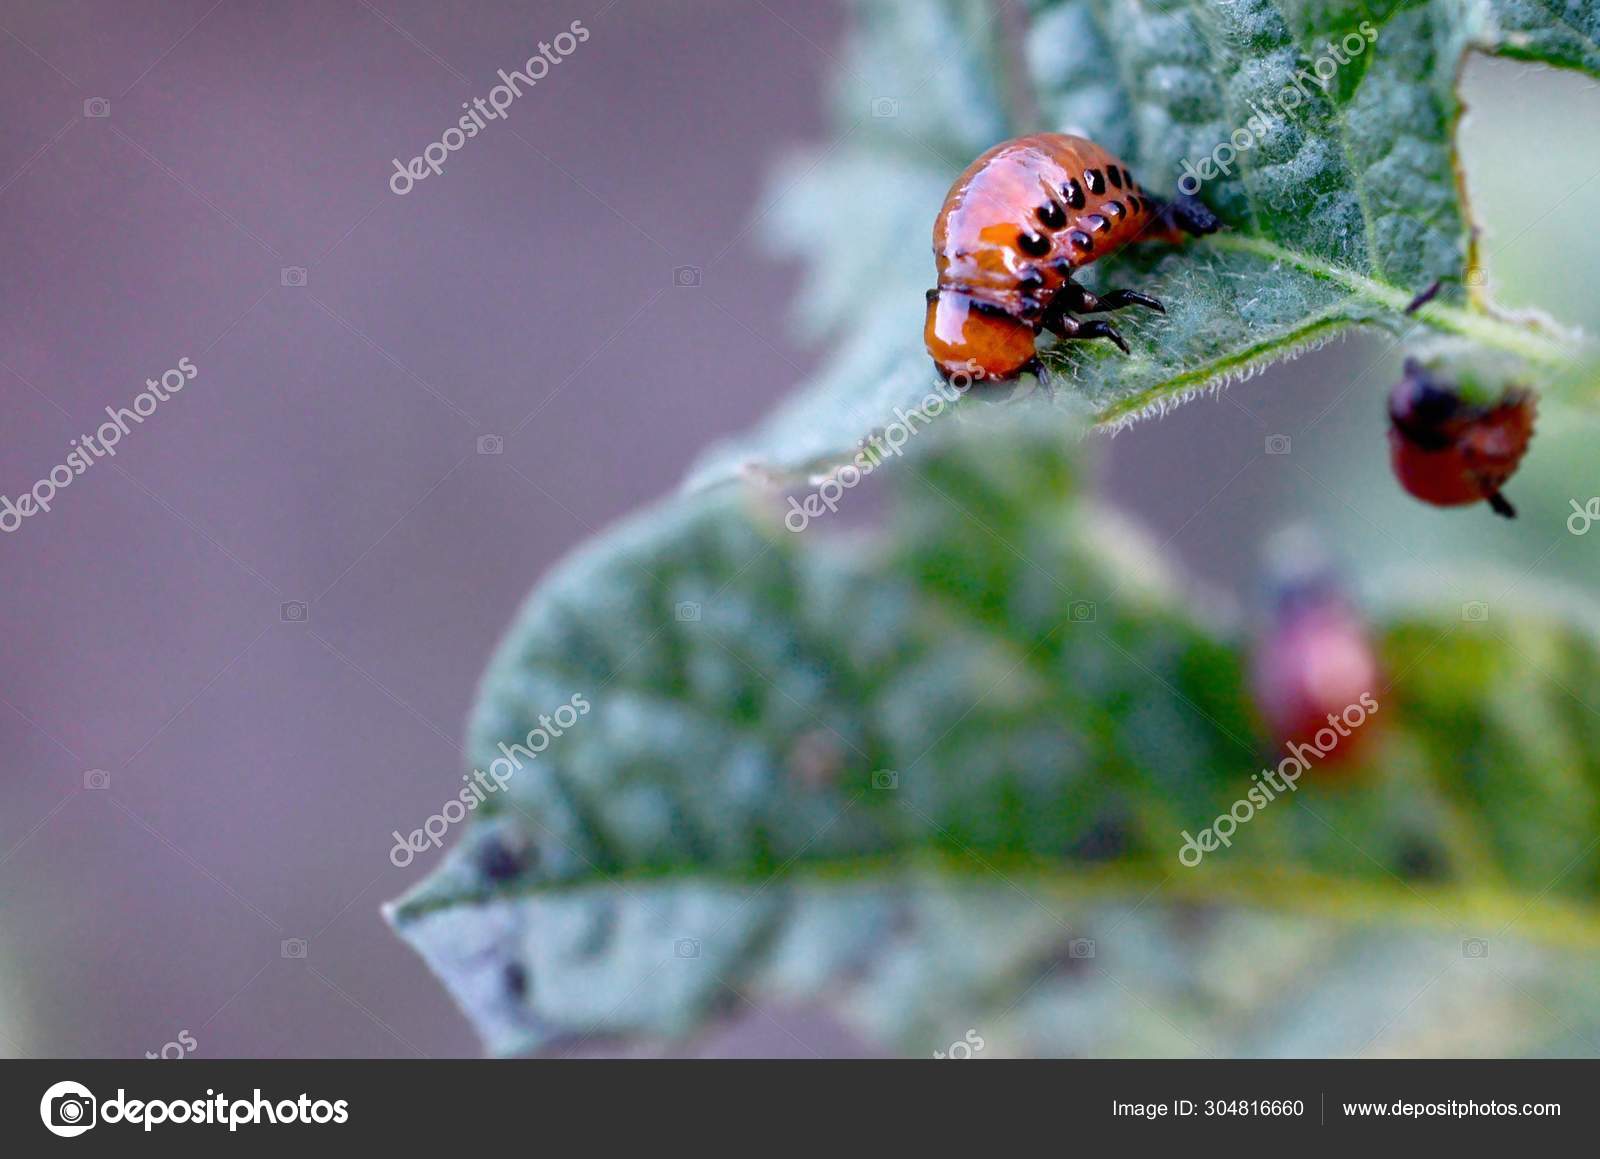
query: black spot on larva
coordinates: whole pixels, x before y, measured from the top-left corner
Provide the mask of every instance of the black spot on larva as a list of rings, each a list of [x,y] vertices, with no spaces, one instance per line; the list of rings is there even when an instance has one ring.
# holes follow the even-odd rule
[[[1070,258],[1063,257],[1054,263],[1053,268],[1056,273],[1064,278],[1070,278],[1074,268]]]
[[[1031,256],[1043,256],[1049,252],[1051,247],[1048,238],[1042,235],[1029,232],[1025,232],[1019,235],[1018,244],[1020,249]]]
[[[1052,200],[1036,210],[1038,218],[1044,227],[1051,230],[1058,230],[1064,226],[1066,222],[1065,212],[1061,206]]]
[[[1123,166],[1121,170],[1123,179],[1124,186],[1130,190],[1136,189],[1136,183],[1130,172]]]
[[[1117,165],[1108,166],[1107,175],[1109,180],[1113,187],[1120,189],[1123,187],[1123,179]]]
[[[1036,272],[1029,272],[1020,277],[1017,283],[1018,290],[1025,294],[1032,294],[1043,287],[1043,280]]]
[[[1125,209],[1122,203],[1116,200],[1112,200],[1105,203],[1102,208],[1113,219],[1119,219],[1125,214]]]
[[[1067,182],[1062,186],[1062,194],[1072,209],[1082,209],[1085,204],[1085,195],[1081,186],[1077,180],[1069,178]]]
[[[1081,230],[1073,230],[1068,235],[1069,242],[1076,248],[1090,252],[1093,248],[1093,240],[1089,235]]]
[[[1105,191],[1105,180],[1101,171],[1097,169],[1089,169],[1084,172],[1084,180],[1090,192],[1098,195]]]
[[[968,309],[974,312],[995,317],[1009,317],[1008,313],[1005,308],[995,303],[973,298],[968,298]]]
[[[1041,313],[1043,308],[1042,303],[1036,299],[1028,297],[1024,297],[1020,299],[1021,316],[1025,318],[1032,318],[1037,316]]]
[[[1087,215],[1079,220],[1082,224],[1095,232],[1106,232],[1110,227],[1109,221],[1103,216],[1097,213]]]
[[[503,975],[506,991],[514,998],[520,1000],[526,996],[528,983],[528,979],[526,970],[521,963],[513,961],[506,964]]]

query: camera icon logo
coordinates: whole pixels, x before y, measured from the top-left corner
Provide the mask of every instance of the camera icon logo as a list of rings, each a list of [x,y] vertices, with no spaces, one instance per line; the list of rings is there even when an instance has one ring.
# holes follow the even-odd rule
[[[700,957],[701,949],[700,939],[684,938],[676,941],[674,947],[674,955],[681,959],[691,959]]]
[[[675,618],[681,622],[697,622],[701,620],[701,604],[694,602],[681,602],[676,605]]]
[[[1473,959],[1488,958],[1489,944],[1486,939],[1478,938],[1469,938],[1462,941],[1462,953],[1464,958]]]
[[[1265,453],[1269,455],[1286,455],[1291,453],[1292,441],[1289,436],[1280,434],[1266,436],[1265,443]]]
[[[95,1126],[97,1119],[97,1099],[84,1085],[65,1080],[51,1085],[41,1098],[40,1111],[42,1122],[52,1134],[63,1137],[76,1137]]]
[[[1076,959],[1091,959],[1095,957],[1097,944],[1094,939],[1078,938],[1070,941],[1068,948],[1069,958]]]
[[[871,115],[876,118],[892,118],[898,116],[898,100],[890,97],[878,97],[871,100]]]
[[[878,790],[893,790],[899,787],[899,776],[897,770],[890,770],[880,769],[873,772],[871,776],[871,787]]]
[[[281,957],[285,959],[306,959],[308,952],[308,943],[302,938],[289,938],[281,941],[280,948]]]
[[[83,100],[83,115],[88,118],[105,118],[110,116],[111,110],[111,104],[108,99],[101,97],[93,97]]]
[[[673,286],[680,288],[694,288],[702,285],[702,272],[699,267],[688,265],[675,267],[673,271]]]
[[[83,787],[87,790],[105,790],[109,789],[111,778],[109,771],[101,769],[89,769],[83,775]]]
[[[1482,601],[1472,601],[1462,604],[1461,617],[1463,621],[1472,622],[1483,622],[1489,619],[1489,607],[1487,603]]]
[[[280,605],[280,618],[283,622],[292,623],[302,623],[307,621],[309,617],[308,605],[302,601],[289,601]]]
[[[303,267],[284,267],[281,271],[281,284],[286,287],[305,287],[308,282],[308,270]]]
[[[489,434],[478,436],[476,442],[476,453],[480,455],[501,455],[503,451],[503,437],[499,435]]]
[[[1096,620],[1097,614],[1097,605],[1091,601],[1074,601],[1068,605],[1068,617],[1071,622],[1078,623],[1092,622]]]

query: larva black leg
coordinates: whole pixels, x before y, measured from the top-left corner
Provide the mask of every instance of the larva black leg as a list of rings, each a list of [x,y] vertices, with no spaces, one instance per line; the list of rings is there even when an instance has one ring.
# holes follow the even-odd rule
[[[1510,519],[1516,518],[1516,511],[1512,504],[1498,491],[1488,497],[1488,503],[1491,509],[1497,514]]]
[[[1051,310],[1041,323],[1044,329],[1059,338],[1070,339],[1078,336],[1079,324],[1076,320],[1068,316],[1062,308],[1054,304]]]
[[[1161,302],[1147,295],[1129,290],[1112,290],[1103,295],[1096,295],[1073,282],[1068,282],[1060,289],[1051,306],[1061,313],[1096,313],[1115,310],[1131,305],[1138,305],[1165,314],[1165,309]]]
[[[1084,339],[1099,338],[1108,338],[1125,354],[1131,354],[1130,348],[1117,330],[1108,322],[1102,319],[1092,319],[1080,323],[1077,337]]]
[[[1120,289],[1108,292],[1098,298],[1099,308],[1106,310],[1115,310],[1131,305],[1138,305],[1155,311],[1162,314],[1166,313],[1163,304],[1157,299],[1135,291]]]
[[[1038,388],[1047,398],[1053,400],[1055,392],[1055,385],[1045,365],[1039,358],[1035,357],[1021,368],[1021,373],[1031,373],[1037,378]]]
[[[1047,320],[1047,327],[1052,333],[1063,339],[1070,340],[1084,340],[1098,338],[1106,338],[1110,340],[1122,350],[1124,354],[1131,354],[1130,349],[1118,331],[1108,322],[1103,319],[1089,319],[1081,320],[1070,317],[1060,316]]]

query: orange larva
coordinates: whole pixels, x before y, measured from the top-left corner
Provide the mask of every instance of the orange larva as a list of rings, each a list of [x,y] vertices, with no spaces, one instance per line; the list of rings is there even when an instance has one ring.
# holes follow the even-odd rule
[[[1104,319],[1080,320],[1072,315],[1112,310],[1135,304],[1165,312],[1157,300],[1126,289],[1095,296],[1073,281],[1073,272],[1137,239],[1179,242],[1187,234],[1207,234],[1218,228],[1218,220],[1199,202],[1186,196],[1169,203],[1147,195],[1120,160],[1086,138],[1042,132],[1005,142],[982,154],[952,185],[934,226],[933,243],[939,285],[929,292],[924,342],[943,376],[964,373],[985,379],[1009,379],[1025,371],[1039,372],[1034,340],[1042,329],[1066,339],[1108,338],[1127,353],[1122,336]]]
[[[1511,518],[1516,513],[1500,490],[1516,470],[1533,435],[1537,401],[1528,389],[1511,385],[1492,403],[1469,402],[1454,385],[1408,358],[1403,378],[1391,393],[1389,401],[1391,465],[1403,489],[1422,501],[1439,506],[1459,506],[1486,500],[1496,513]]]

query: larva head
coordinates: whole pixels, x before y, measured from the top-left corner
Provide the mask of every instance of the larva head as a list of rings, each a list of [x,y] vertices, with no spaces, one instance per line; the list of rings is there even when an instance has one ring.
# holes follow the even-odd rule
[[[1403,377],[1389,395],[1391,465],[1398,481],[1409,494],[1435,506],[1460,506],[1487,500],[1495,512],[1509,517],[1515,513],[1499,491],[1517,468],[1533,433],[1536,403],[1531,391],[1509,382],[1510,369],[1503,367],[1407,359]]]
[[[961,291],[946,289],[929,292],[924,338],[927,349],[940,373],[948,379],[960,373],[983,380],[1001,380],[1015,378],[1033,361],[1035,352],[1035,330],[1002,310],[977,301]]]
[[[1402,378],[1390,392],[1388,409],[1393,431],[1407,440],[1429,449],[1440,449],[1451,441],[1446,431],[1451,423],[1465,414],[1470,404],[1452,383],[1430,370],[1415,359],[1406,359]]]

